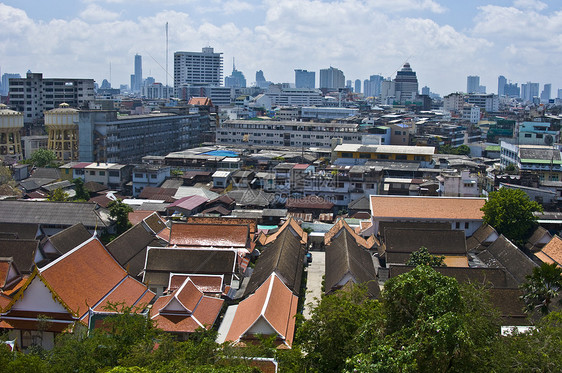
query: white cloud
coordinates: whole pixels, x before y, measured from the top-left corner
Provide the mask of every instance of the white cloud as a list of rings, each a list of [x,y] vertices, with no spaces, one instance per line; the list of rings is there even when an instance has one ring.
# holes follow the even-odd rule
[[[119,18],[119,13],[113,12],[103,8],[95,4],[90,4],[80,13],[80,17],[87,22],[91,21],[92,22],[106,22],[115,20]]]
[[[549,6],[548,5],[541,1],[537,0],[515,0],[514,5],[516,8],[528,10],[533,10],[540,11],[545,9]]]

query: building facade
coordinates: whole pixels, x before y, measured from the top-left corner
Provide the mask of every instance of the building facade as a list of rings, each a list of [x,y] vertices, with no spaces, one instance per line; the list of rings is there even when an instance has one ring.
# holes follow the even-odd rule
[[[221,86],[222,82],[223,62],[222,53],[215,53],[213,48],[209,47],[204,47],[201,52],[185,52],[179,51],[174,53],[174,87],[176,90],[176,96],[179,88],[186,85],[204,85]]]
[[[320,88],[337,90],[345,87],[345,77],[343,71],[333,67],[326,69],[320,69]]]
[[[298,88],[303,88],[314,89],[315,87],[315,73],[314,71],[310,71],[299,69],[295,69],[295,87]]]

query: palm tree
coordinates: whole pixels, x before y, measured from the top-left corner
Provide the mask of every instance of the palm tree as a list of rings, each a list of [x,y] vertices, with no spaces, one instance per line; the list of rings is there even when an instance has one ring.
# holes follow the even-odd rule
[[[539,267],[534,268],[532,274],[526,277],[526,281],[521,285],[521,289],[525,292],[522,298],[525,303],[525,308],[526,312],[530,312],[537,311],[544,315],[549,313],[553,304],[562,305],[562,299],[559,298],[559,294],[562,287],[562,269],[555,264],[550,264],[544,263]]]

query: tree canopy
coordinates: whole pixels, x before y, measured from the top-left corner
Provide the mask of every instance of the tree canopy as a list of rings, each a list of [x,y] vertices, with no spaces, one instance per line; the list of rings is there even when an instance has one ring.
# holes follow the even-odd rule
[[[120,200],[109,202],[108,206],[110,215],[115,222],[116,226],[116,230],[118,235],[124,232],[132,226],[128,219],[128,213],[134,211],[131,207],[122,201]]]
[[[484,213],[484,221],[496,229],[498,232],[517,244],[521,245],[526,238],[531,234],[536,225],[536,218],[532,213],[536,211],[542,211],[542,206],[535,201],[531,201],[525,192],[518,189],[501,188],[497,191],[491,192],[486,203],[481,209]]]
[[[526,311],[531,313],[537,311],[541,314],[545,315],[551,312],[553,305],[562,306],[562,300],[559,296],[562,286],[562,269],[555,264],[542,263],[540,267],[534,267],[532,274],[528,275],[521,287],[524,292],[523,299],[526,306]]]
[[[425,265],[433,267],[445,266],[444,260],[446,256],[438,256],[430,254],[427,248],[422,246],[419,250],[412,253],[410,257],[406,263],[406,265],[410,266]]]
[[[55,161],[57,159],[55,154],[53,151],[45,149],[36,149],[31,155],[29,162],[36,167],[56,167]]]

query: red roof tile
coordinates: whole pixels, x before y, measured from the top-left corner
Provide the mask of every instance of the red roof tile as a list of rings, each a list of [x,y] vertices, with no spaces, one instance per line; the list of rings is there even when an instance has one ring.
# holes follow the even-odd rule
[[[152,215],[153,211],[149,211],[137,210],[138,211],[129,212],[128,214],[128,218],[130,222],[133,226],[139,223],[144,219],[151,215]]]
[[[551,264],[555,263],[562,267],[562,239],[556,234],[539,252],[535,253],[536,257],[539,258],[542,262]]]
[[[176,223],[172,225],[170,239],[170,245],[197,247],[224,247],[245,248],[249,240],[248,225],[231,225],[209,224]]]

